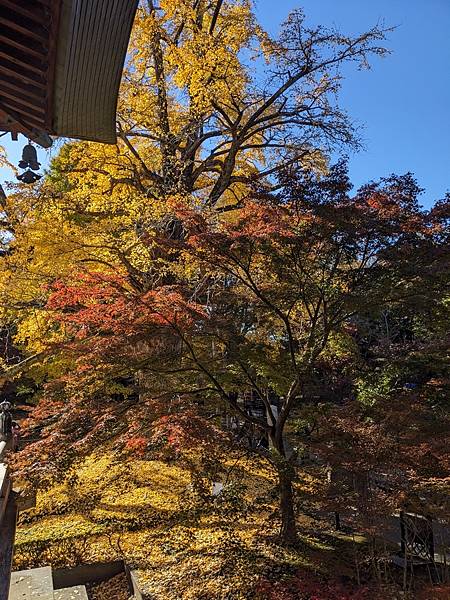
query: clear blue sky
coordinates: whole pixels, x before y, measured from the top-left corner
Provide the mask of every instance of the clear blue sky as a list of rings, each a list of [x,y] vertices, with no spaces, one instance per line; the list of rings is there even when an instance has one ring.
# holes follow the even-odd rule
[[[271,33],[276,33],[286,14],[294,8],[303,7],[309,24],[335,25],[344,32],[356,34],[383,20],[389,26],[398,26],[390,35],[386,45],[393,53],[382,59],[375,59],[371,71],[358,71],[354,68],[346,69],[340,103],[357,123],[364,126],[362,136],[366,150],[350,157],[350,171],[353,182],[357,186],[365,182],[394,172],[400,174],[410,171],[415,174],[421,186],[426,189],[421,202],[426,206],[430,206],[450,189],[450,0],[255,0],[258,15],[262,25]]]
[[[450,0],[256,0],[256,10],[262,25],[272,33],[276,33],[288,12],[297,7],[302,7],[310,24],[335,25],[345,32],[354,34],[363,31],[382,19],[389,25],[398,26],[389,36],[387,44],[393,53],[385,59],[374,59],[372,71],[358,71],[352,67],[346,70],[340,103],[357,123],[364,126],[362,134],[366,150],[350,157],[350,169],[353,182],[357,186],[369,180],[395,172],[399,174],[412,171],[426,191],[422,198],[423,205],[429,206],[444,195],[450,187]],[[22,144],[12,143],[6,135],[0,143],[7,147],[10,158],[16,162]],[[0,169],[0,181],[11,176]],[[46,151],[39,150],[41,162],[45,162]]]

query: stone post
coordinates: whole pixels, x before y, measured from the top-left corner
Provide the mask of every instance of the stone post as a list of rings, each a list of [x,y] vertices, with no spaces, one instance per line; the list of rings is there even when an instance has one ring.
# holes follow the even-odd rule
[[[0,402],[0,462],[1,462],[6,451],[12,447],[13,441],[12,420],[12,416],[10,411],[11,407],[10,403],[6,401]]]

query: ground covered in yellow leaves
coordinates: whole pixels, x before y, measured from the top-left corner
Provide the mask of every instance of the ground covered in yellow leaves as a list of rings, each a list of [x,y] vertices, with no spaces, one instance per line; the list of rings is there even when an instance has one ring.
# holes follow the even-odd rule
[[[237,456],[229,460],[222,475],[223,492],[215,497],[211,492],[211,482],[196,483],[190,471],[175,461],[170,464],[157,460],[124,459],[118,454],[102,452],[89,458],[70,473],[64,482],[38,494],[37,507],[21,514],[16,539],[15,568],[23,568],[51,564],[55,567],[122,558],[137,571],[141,585],[150,598],[157,600],[241,600],[273,597],[258,594],[259,581],[274,579],[279,581],[293,576],[299,568],[323,573],[332,572],[339,561],[339,573],[351,576],[352,568],[350,555],[346,560],[343,541],[326,533],[326,527],[310,517],[303,516],[299,522],[305,544],[302,551],[285,550],[276,544],[275,535],[279,525],[277,517],[275,483],[271,470],[255,457]],[[315,483],[304,479],[301,485],[306,489]]]

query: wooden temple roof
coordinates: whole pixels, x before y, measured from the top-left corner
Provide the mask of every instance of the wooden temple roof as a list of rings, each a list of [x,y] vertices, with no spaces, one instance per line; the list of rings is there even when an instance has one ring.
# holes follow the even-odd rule
[[[112,143],[116,141],[115,127],[117,98],[129,38],[138,0],[0,0],[0,131],[10,131],[13,135],[21,133],[45,147],[51,145],[50,135]]]

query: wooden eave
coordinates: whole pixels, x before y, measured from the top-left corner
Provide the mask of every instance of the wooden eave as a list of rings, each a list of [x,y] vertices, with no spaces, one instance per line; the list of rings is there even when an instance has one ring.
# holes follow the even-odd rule
[[[52,41],[56,36],[60,4],[59,0],[0,0],[0,130],[21,133],[40,142],[45,141],[45,133],[53,135],[52,124],[53,114],[51,105],[53,76],[56,57],[55,46]]]
[[[115,124],[117,99],[121,76],[132,24],[137,7],[138,0],[0,0],[0,131],[9,131],[14,134],[21,133],[46,147],[51,144],[51,136],[57,136],[116,143]]]

